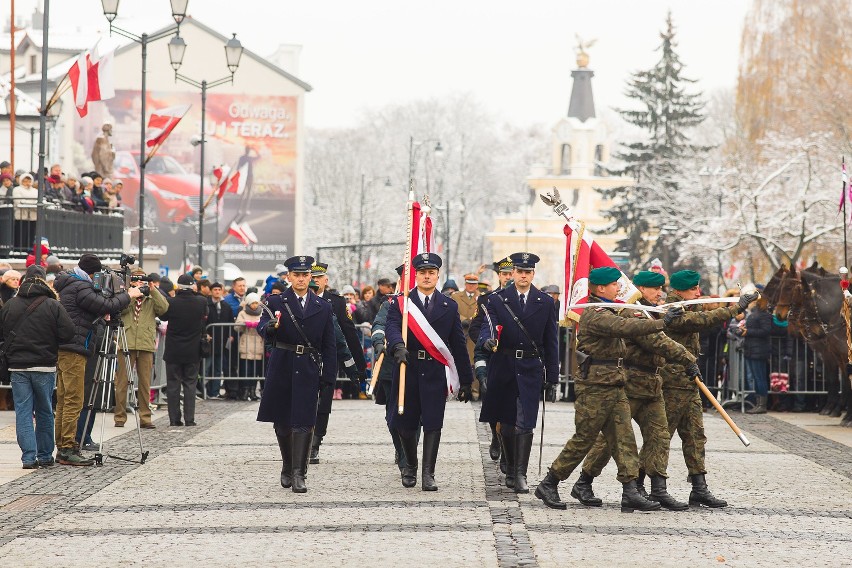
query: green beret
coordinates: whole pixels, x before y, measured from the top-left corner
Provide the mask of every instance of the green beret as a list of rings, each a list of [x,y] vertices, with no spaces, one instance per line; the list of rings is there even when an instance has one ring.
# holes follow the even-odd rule
[[[650,287],[662,287],[665,283],[665,276],[660,273],[651,271],[639,271],[634,277],[633,282],[635,286]]]
[[[589,283],[593,285],[607,285],[618,280],[622,274],[617,268],[611,267],[602,267],[600,268],[596,268],[590,271],[589,276]]]
[[[687,290],[692,288],[699,284],[700,278],[700,273],[690,270],[683,270],[674,273],[670,277],[670,285],[672,289],[680,291]]]

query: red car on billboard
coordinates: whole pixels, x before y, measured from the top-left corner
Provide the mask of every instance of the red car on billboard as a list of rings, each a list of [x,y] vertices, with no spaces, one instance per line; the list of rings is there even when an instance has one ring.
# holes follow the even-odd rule
[[[199,208],[199,189],[201,181],[199,175],[188,173],[178,161],[167,155],[156,155],[146,164],[145,189],[146,196],[145,205],[145,220],[155,219],[159,224],[174,225],[197,216]],[[122,202],[126,208],[138,211],[139,177],[139,154],[125,151],[117,152],[114,164],[114,176],[123,182]],[[212,189],[205,179],[204,192],[208,197]]]

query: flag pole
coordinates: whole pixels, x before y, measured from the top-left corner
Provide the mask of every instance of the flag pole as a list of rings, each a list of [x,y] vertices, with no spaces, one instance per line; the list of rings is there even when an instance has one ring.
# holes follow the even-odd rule
[[[846,225],[849,221],[846,215],[846,203],[850,197],[846,193],[847,183],[845,174],[843,177],[841,182],[843,186],[843,198],[841,202],[843,205],[843,266],[849,266],[849,253],[847,252],[846,241]],[[844,156],[840,159],[843,168],[843,172],[846,173],[846,156]]]
[[[403,300],[402,321],[401,330],[404,344],[407,348],[409,283],[411,271],[411,261],[413,241],[413,215],[414,193],[414,180],[411,179],[407,207],[407,244],[402,279]],[[398,405],[398,414],[403,416],[404,412],[406,377],[406,363],[400,363],[399,380]]]

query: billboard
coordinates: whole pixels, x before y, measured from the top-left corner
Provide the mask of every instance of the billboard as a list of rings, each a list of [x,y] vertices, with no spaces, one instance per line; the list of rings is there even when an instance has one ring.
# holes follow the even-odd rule
[[[219,245],[219,265],[229,261],[243,270],[268,271],[279,259],[288,257],[294,246],[297,161],[297,132],[298,98],[294,96],[239,95],[208,93],[206,103],[205,164],[203,198],[205,204],[204,239],[204,266],[208,268],[216,264],[215,252],[217,240]],[[146,111],[149,116],[158,110],[179,105],[191,105],[189,111],[146,166],[145,189],[145,244],[164,246],[168,249],[164,263],[178,270],[187,257],[195,263],[201,189],[199,136],[201,129],[200,93],[149,92]],[[114,99],[105,101],[105,121],[113,125],[111,141],[116,153],[113,177],[123,180],[122,201],[127,210],[126,225],[132,228],[138,227],[140,115],[141,98],[138,91],[118,90]],[[225,193],[218,208],[211,174],[216,166],[225,166],[225,170],[241,171],[243,179],[239,192]]]

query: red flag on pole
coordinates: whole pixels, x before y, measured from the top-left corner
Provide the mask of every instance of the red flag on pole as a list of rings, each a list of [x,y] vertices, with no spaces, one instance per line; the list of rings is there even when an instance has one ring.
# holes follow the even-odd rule
[[[113,60],[114,50],[101,51],[100,40],[91,50],[81,53],[72,65],[67,74],[71,84],[76,108],[80,117],[85,117],[88,112],[88,103],[110,99],[115,96],[113,74]]]
[[[432,220],[430,216],[424,212],[419,202],[414,202],[413,207],[411,260],[413,261],[417,254],[428,252],[434,252],[435,249],[434,236],[432,228]],[[409,276],[409,290],[415,286],[415,271],[411,270]]]
[[[165,142],[166,139],[189,110],[190,105],[179,105],[168,107],[154,112],[150,115],[146,131],[146,146],[150,148],[161,145]]]
[[[588,284],[589,273],[593,268],[608,267],[618,268],[617,264],[608,255],[594,240],[590,234],[586,232],[584,223],[580,222],[573,228],[566,223],[564,230],[567,240],[565,279],[565,288],[567,292],[568,305],[582,304],[587,302],[589,293]],[[619,280],[620,288],[617,299],[623,302],[631,302],[638,298],[639,292],[623,272]],[[575,308],[561,316],[578,321],[583,308]]]
[[[248,171],[248,164],[247,162],[238,169],[232,169],[230,173],[221,183],[219,187],[218,199],[221,200],[225,192],[240,195],[245,191]]]

